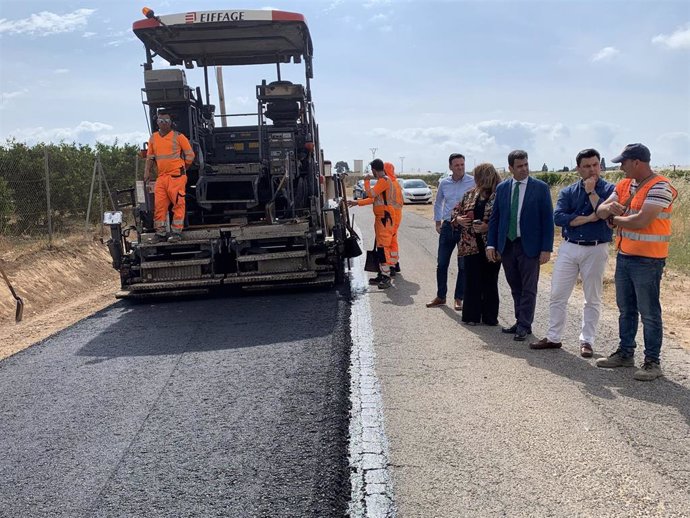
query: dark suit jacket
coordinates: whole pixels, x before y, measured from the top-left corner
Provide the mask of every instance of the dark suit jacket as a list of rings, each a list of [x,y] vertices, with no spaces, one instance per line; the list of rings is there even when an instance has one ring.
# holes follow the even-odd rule
[[[553,212],[553,206],[549,188],[545,182],[528,177],[520,218],[520,231],[523,250],[528,257],[536,257],[543,251],[551,252],[553,248],[554,231]],[[497,188],[495,201],[489,224],[487,246],[492,246],[502,254],[505,247],[510,221],[511,192],[512,177],[500,183]]]

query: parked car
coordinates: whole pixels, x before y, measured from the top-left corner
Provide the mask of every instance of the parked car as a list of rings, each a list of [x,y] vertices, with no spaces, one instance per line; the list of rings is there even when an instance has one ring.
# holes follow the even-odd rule
[[[421,179],[410,179],[406,180],[402,180],[402,190],[404,203],[424,203],[428,204],[432,203],[432,192],[429,186]]]
[[[355,200],[362,199],[366,197],[364,190],[364,180],[359,180],[355,185],[353,189],[353,199]],[[372,178],[370,186],[372,187],[376,184],[377,180]]]

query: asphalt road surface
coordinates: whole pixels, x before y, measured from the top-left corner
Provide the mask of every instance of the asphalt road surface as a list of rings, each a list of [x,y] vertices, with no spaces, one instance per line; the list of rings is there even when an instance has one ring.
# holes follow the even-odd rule
[[[176,517],[180,516],[271,517],[343,516],[347,510],[350,488],[347,453],[348,410],[348,299],[337,291],[314,291],[291,294],[265,294],[144,304],[119,303],[0,363],[0,516],[9,518],[32,517]]]
[[[402,275],[395,278],[395,287],[386,291],[368,287],[374,332],[375,367],[382,389],[383,409],[395,503],[400,517],[528,516],[554,516],[575,517],[690,516],[690,354],[669,342],[664,343],[662,363],[666,378],[647,383],[632,380],[633,369],[602,370],[578,354],[579,303],[569,306],[570,316],[562,350],[534,351],[501,332],[499,327],[466,327],[451,306],[429,309],[423,305],[436,295],[435,262],[438,239],[432,221],[407,211],[400,235]],[[606,307],[594,357],[611,353],[617,344],[617,308]],[[534,328],[537,340],[545,335],[548,317],[548,279],[542,279]],[[500,278],[501,308],[499,318],[503,325],[513,324],[512,301],[501,270]],[[364,248],[371,247],[373,220],[369,206],[353,211],[364,236]],[[452,263],[449,283],[450,303],[457,270]]]

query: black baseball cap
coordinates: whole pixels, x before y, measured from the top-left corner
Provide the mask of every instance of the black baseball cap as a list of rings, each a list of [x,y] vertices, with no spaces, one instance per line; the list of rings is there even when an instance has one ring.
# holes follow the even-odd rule
[[[640,143],[635,143],[631,144],[628,144],[624,149],[621,154],[612,159],[612,163],[622,163],[625,159],[638,160],[649,163],[651,159],[651,152],[647,147]]]

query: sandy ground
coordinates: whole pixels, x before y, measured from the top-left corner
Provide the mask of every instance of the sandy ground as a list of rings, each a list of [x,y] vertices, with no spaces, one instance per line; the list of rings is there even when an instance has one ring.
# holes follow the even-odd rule
[[[34,344],[115,302],[114,294],[120,288],[117,274],[110,265],[110,257],[105,246],[98,241],[87,241],[80,237],[70,237],[57,241],[49,251],[44,244],[29,243],[25,244],[0,241],[0,264],[8,275],[15,289],[25,303],[24,318],[19,324],[14,322],[15,302],[5,285],[0,286],[0,359],[7,357]],[[690,276],[667,268],[662,284],[662,303],[664,310],[664,326],[668,337],[690,351]],[[613,285],[613,272],[616,260],[612,256],[605,277],[605,303],[615,308],[615,293]],[[434,208],[430,205],[407,205],[404,210],[432,219]],[[541,272],[550,273],[554,258]]]
[[[0,264],[7,274],[15,290],[25,303],[24,315],[21,322],[15,323],[14,319],[16,303],[4,283],[0,281],[0,359],[7,357],[67,327],[116,301],[114,295],[120,286],[118,276],[110,264],[110,257],[105,246],[97,241],[87,241],[78,236],[58,240],[49,251],[43,243],[13,243],[11,247],[7,242],[0,241]]]

